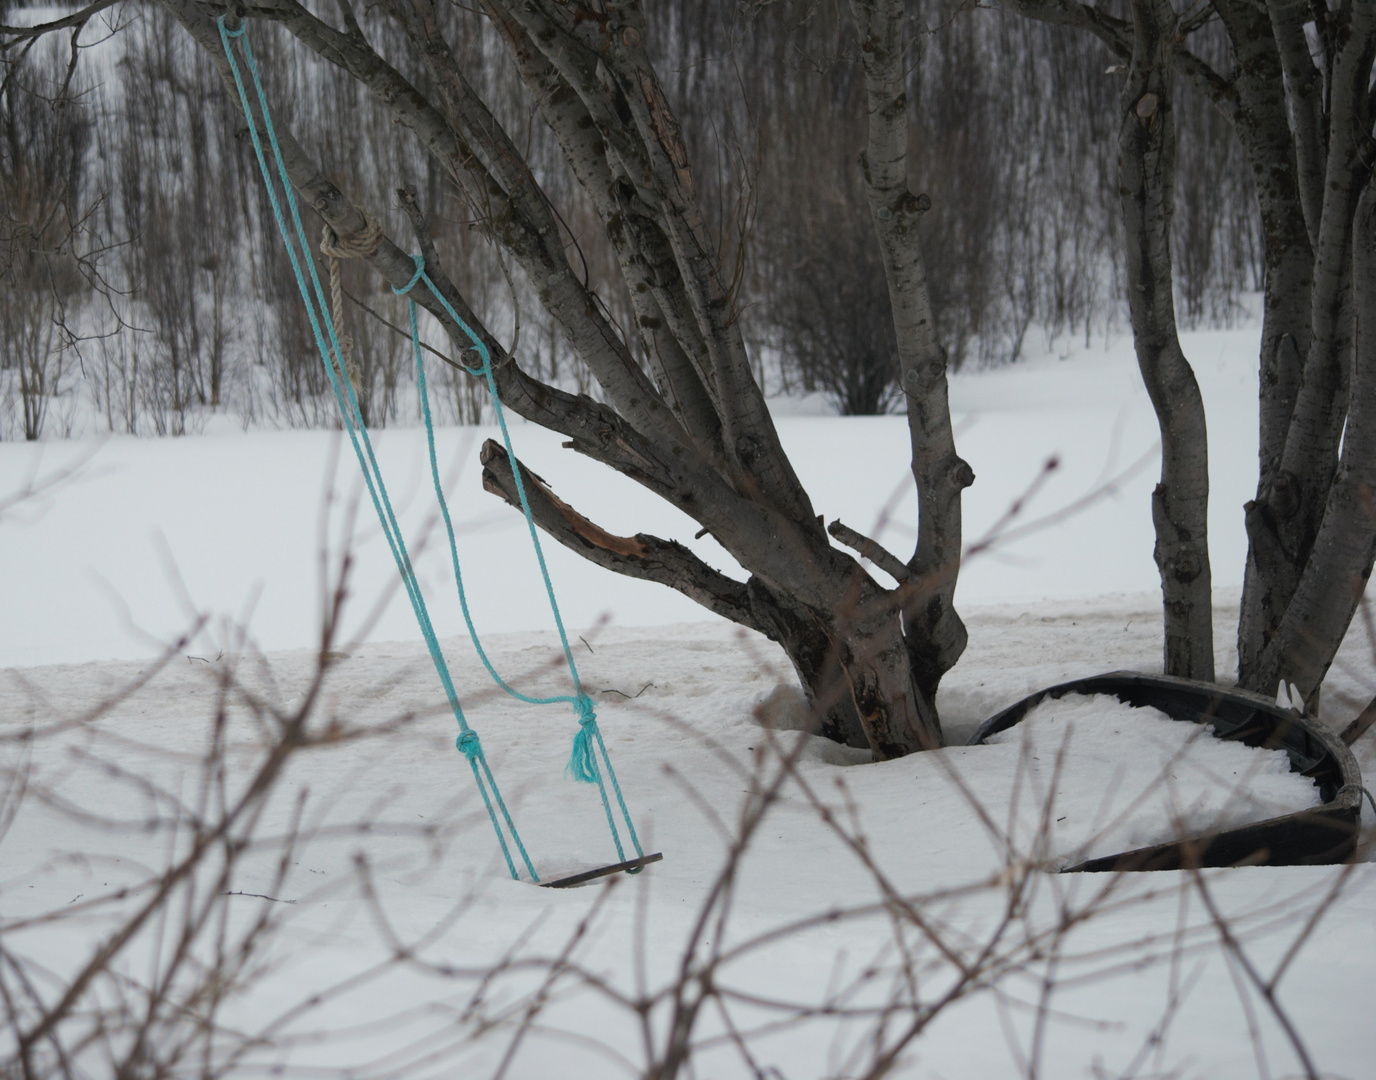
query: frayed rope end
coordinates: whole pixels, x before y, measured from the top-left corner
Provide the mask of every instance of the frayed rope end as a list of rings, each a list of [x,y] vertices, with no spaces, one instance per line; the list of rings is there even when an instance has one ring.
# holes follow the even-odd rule
[[[565,775],[571,776],[576,782],[595,783],[599,779],[596,761],[594,743],[597,730],[596,717],[591,700],[585,695],[581,695],[574,701],[574,708],[579,718],[579,729],[573,740],[572,753]]]

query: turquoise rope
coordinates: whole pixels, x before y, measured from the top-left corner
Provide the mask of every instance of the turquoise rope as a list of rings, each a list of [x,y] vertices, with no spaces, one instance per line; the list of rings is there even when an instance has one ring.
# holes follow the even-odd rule
[[[416,271],[406,285],[392,291],[409,297],[411,334],[434,487],[447,532],[460,605],[474,648],[493,681],[506,693],[523,702],[538,705],[570,702],[580,722],[574,741],[567,772],[577,781],[597,784],[607,820],[620,862],[627,860],[602,776],[604,767],[637,857],[644,854],[596,719],[593,702],[584,691],[557,602],[495,382],[489,350],[472,328],[463,320],[425,272],[423,256],[413,255]],[[411,293],[416,284],[423,281],[433,296],[468,337],[482,360],[482,370],[512,469],[516,487],[575,691],[573,695],[534,697],[515,689],[496,671],[482,645],[469,610],[452,522],[439,475],[432,422],[417,322],[417,306]],[[603,767],[598,767],[597,750],[601,753]]]
[[[343,365],[337,335],[314,264],[276,135],[254,56],[243,26],[231,32],[222,15],[217,21],[224,50],[230,64],[275,219],[289,257],[319,351],[378,518],[389,545],[424,638],[460,730],[455,746],[469,763],[512,878],[520,878],[498,818],[498,810],[533,882],[540,881],[500,792],[477,735],[466,720],[435,633],[359,408],[356,394]],[[250,107],[242,75],[230,42],[237,37],[251,76],[298,241],[306,261],[319,310],[313,304],[295,247],[292,243]],[[322,318],[329,337],[321,329]]]

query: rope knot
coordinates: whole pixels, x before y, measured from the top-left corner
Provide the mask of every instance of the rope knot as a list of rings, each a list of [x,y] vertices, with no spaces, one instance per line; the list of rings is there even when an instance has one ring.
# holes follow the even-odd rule
[[[592,700],[585,694],[580,694],[572,703],[581,725],[596,724],[596,716]]]
[[[470,761],[476,760],[482,753],[480,741],[476,732],[470,729],[463,732],[456,740],[456,748]]]
[[[365,207],[359,209],[366,223],[363,230],[346,240],[342,240],[328,223],[323,224],[320,245],[321,252],[328,258],[333,326],[342,370],[352,386],[355,397],[363,394],[362,373],[353,356],[353,340],[345,330],[342,279],[339,260],[349,258],[367,258],[376,251],[383,235],[382,227]]]
[[[374,254],[379,246],[383,235],[383,228],[366,208],[358,208],[365,221],[363,230],[346,239],[341,239],[332,226],[327,223],[323,225],[320,246],[321,253],[333,259],[366,258]]]

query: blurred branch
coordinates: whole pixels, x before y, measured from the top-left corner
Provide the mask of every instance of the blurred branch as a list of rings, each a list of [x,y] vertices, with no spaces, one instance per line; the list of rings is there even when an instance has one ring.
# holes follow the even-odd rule
[[[95,0],[97,1],[78,11],[53,21],[27,26],[0,25],[0,35],[4,35],[13,40],[20,40],[38,37],[52,32],[84,25],[91,17],[121,2],[121,0]],[[13,41],[0,41],[0,52],[8,47]]]

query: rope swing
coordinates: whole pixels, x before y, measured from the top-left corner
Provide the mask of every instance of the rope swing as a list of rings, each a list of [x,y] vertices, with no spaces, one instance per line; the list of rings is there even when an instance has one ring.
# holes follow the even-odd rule
[[[460,607],[475,651],[495,684],[514,699],[533,705],[569,703],[579,723],[566,773],[578,782],[596,783],[618,858],[617,864],[545,884],[562,887],[621,870],[632,874],[663,856],[644,854],[597,722],[593,702],[584,691],[558,605],[498,392],[489,349],[442,295],[425,271],[424,258],[414,254],[415,273],[404,287],[392,291],[408,299],[411,337],[432,479],[448,538]],[[469,372],[483,375],[511,465],[516,488],[572,682],[572,694],[540,697],[523,694],[500,676],[484,650],[469,610],[451,517],[440,479],[413,289],[422,283],[469,339],[482,364]],[[455,745],[468,761],[512,878],[520,879],[513,846],[532,882],[541,883],[485,757],[479,737],[467,721],[432,624],[363,419],[357,396],[358,370],[353,360],[352,342],[343,330],[343,302],[339,260],[373,255],[383,236],[381,226],[366,209],[364,232],[344,242],[326,225],[319,248],[329,261],[331,305],[317,275],[245,26],[231,31],[222,15],[217,23],[274,216],[308,315],[312,332],[371,499],[460,732]],[[250,76],[278,175],[274,183],[233,44],[236,39]],[[635,855],[628,859],[607,789],[608,780]],[[293,223],[290,231],[281,205],[283,199]]]

